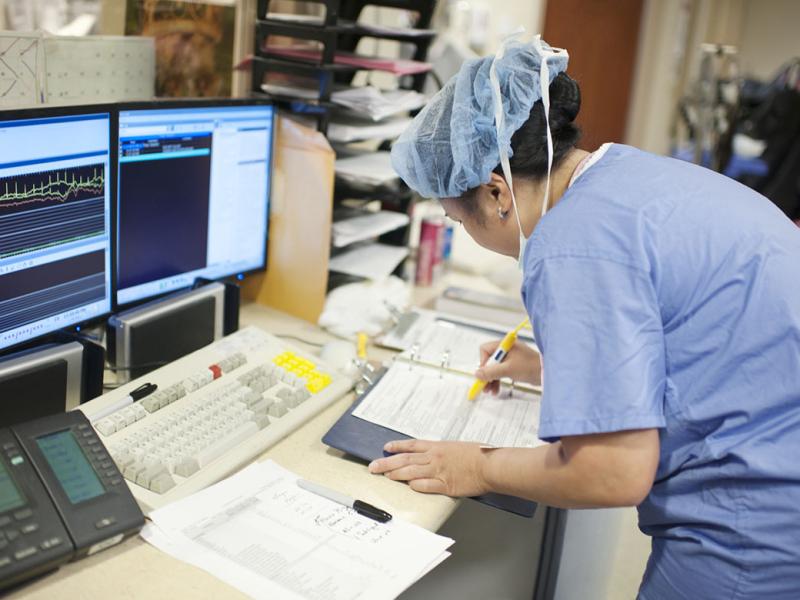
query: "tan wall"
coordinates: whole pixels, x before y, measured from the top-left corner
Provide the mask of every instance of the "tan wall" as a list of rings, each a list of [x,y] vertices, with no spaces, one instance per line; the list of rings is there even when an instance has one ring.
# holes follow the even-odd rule
[[[682,46],[689,33],[689,7],[687,2],[652,0],[646,0],[642,16],[638,59],[634,74],[631,103],[628,118],[626,142],[652,152],[663,154],[668,151],[671,117],[679,91],[679,79],[683,61]]]
[[[99,27],[99,33],[106,35],[124,35],[125,21],[125,12],[126,2],[123,0],[102,0],[102,6]]]
[[[771,78],[782,64],[792,57],[800,57],[800,0],[747,0],[745,8],[745,17],[740,46],[740,60],[743,73],[766,79]]]

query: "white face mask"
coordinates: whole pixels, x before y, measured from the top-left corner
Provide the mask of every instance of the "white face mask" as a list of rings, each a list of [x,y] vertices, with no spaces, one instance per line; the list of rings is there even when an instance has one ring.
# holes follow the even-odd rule
[[[500,142],[500,136],[504,126],[505,116],[503,110],[502,97],[499,82],[496,71],[496,61],[504,56],[507,43],[517,37],[525,31],[523,27],[506,38],[501,45],[497,52],[490,68],[490,79],[493,94],[495,123],[497,133],[500,162],[503,173],[510,190],[515,213],[519,229],[519,248],[518,265],[522,269],[525,250],[528,240],[524,235],[513,189],[513,184],[507,149]],[[568,56],[566,50],[560,49],[547,50],[543,48],[540,35],[536,35],[533,40],[533,45],[541,57],[540,68],[540,92],[544,110],[546,125],[548,160],[546,183],[542,207],[541,218],[546,214],[549,199],[550,187],[550,180],[553,158],[553,144],[549,121],[549,68],[546,60],[552,56],[563,53]]]

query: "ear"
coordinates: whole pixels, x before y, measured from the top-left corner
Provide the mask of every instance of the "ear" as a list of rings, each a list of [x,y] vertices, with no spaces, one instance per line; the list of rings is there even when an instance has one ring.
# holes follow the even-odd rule
[[[490,181],[487,186],[496,204],[495,210],[499,210],[505,214],[509,214],[513,208],[513,204],[511,190],[503,176],[499,174],[492,172]]]

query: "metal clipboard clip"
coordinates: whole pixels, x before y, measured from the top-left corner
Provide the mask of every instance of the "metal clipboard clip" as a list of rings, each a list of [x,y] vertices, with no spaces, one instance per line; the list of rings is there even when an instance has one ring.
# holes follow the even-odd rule
[[[417,361],[417,357],[419,353],[420,348],[418,343],[414,343],[411,347],[409,351],[409,371],[413,369],[413,364]]]
[[[443,353],[439,369],[439,378],[442,379],[445,371],[449,368],[450,360],[450,354],[449,350]]]

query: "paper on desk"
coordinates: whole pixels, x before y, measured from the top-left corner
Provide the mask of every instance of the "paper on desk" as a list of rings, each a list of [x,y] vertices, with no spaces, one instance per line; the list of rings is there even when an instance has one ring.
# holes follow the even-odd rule
[[[446,550],[454,541],[396,519],[387,524],[380,524],[331,501],[301,489],[296,485],[297,475],[270,461],[251,465],[233,476],[205,490],[151,513],[152,523],[142,530],[142,537],[161,550],[207,571],[254,598],[345,600],[394,598],[449,555]]]
[[[378,211],[334,222],[332,228],[334,247],[344,247],[356,242],[370,239],[409,224],[408,214],[391,211]]]
[[[532,392],[516,389],[512,392],[507,388],[497,396],[482,394],[474,401],[468,401],[466,396],[473,380],[466,376],[397,361],[362,401],[352,414],[357,417],[418,439],[435,440],[452,440],[476,442],[498,447],[532,447],[545,444],[537,437],[540,403],[540,397]]]
[[[348,250],[331,258],[329,262],[329,270],[372,280],[380,280],[389,276],[408,255],[408,248],[404,246],[394,246],[377,243],[371,243]]]

